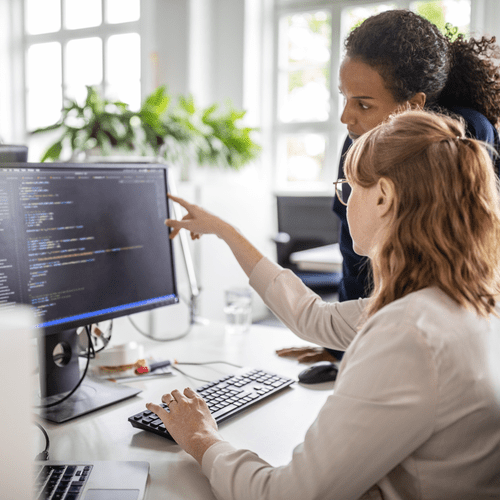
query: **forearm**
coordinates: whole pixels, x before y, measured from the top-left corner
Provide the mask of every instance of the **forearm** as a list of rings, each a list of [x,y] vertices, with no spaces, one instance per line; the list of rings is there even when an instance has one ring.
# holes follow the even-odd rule
[[[249,277],[257,263],[261,260],[263,256],[261,252],[256,248],[235,228],[229,224],[225,222],[221,224],[221,229],[218,236],[226,242],[243,270]]]
[[[276,316],[293,332],[300,337],[321,346],[341,350],[346,349],[356,334],[359,319],[363,312],[363,301],[350,301],[342,303],[324,301],[307,287],[303,283],[298,277],[289,270],[284,269],[268,259],[262,259],[255,268],[250,278],[250,284]]]

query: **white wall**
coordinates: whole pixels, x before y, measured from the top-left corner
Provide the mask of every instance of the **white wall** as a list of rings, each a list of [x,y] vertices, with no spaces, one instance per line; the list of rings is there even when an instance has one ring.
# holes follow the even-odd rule
[[[500,2],[497,0],[476,0],[474,3],[474,7],[471,13],[471,36],[479,36],[484,34],[490,36],[496,36],[498,44],[500,41]]]
[[[0,93],[0,116],[4,116],[4,120],[0,120],[0,138],[9,143],[11,140],[7,125],[10,121],[10,107],[9,105],[11,89],[7,63],[9,59],[9,43],[10,39],[9,20],[9,9],[6,0],[0,0],[0,89],[3,89]]]
[[[18,82],[22,82],[23,66],[15,63],[22,59],[22,39],[20,34],[22,29],[21,13],[22,9],[22,3],[15,0],[0,0],[0,138],[7,143],[23,143],[24,133],[24,106],[23,97],[24,93],[22,87]]]
[[[159,85],[166,84],[172,94],[184,94],[189,88],[189,72],[190,16],[190,0],[143,0],[142,14],[145,25],[145,31],[149,34],[143,52],[143,62],[147,66],[143,68],[143,74],[149,75],[149,79],[143,86],[143,94],[146,95]],[[155,54],[157,58],[157,67],[152,58]]]
[[[249,126],[261,127],[260,88],[248,88],[247,81],[253,86],[258,85],[261,64],[260,51],[256,50],[250,63],[245,61],[249,41],[258,38],[253,30],[260,29],[259,8],[260,0],[251,0],[251,10],[245,0],[155,0],[154,27],[157,34],[154,49],[158,56],[159,84],[166,83],[172,93],[192,93],[200,106],[207,106],[215,102],[224,105],[228,100],[238,109],[248,109]],[[192,193],[195,202],[234,224],[264,253],[274,259],[275,251],[271,238],[275,230],[275,211],[269,185],[269,166],[264,166],[267,158],[264,154],[262,159],[238,172],[222,171],[209,167],[198,168],[192,165],[190,169],[190,181],[185,185],[178,185],[179,192]],[[248,280],[225,244],[213,236],[204,236],[199,242],[195,242],[192,247],[201,292],[198,311],[200,316],[210,319],[223,319],[223,290],[230,286],[247,284]],[[268,311],[256,295],[254,305],[254,318],[263,317]],[[245,22],[249,11],[252,15],[252,23]]]

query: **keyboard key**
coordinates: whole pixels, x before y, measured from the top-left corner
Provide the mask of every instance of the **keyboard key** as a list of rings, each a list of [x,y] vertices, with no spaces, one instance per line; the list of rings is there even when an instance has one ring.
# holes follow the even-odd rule
[[[92,466],[73,465],[69,466],[59,466],[46,465],[35,471],[35,491],[34,498],[42,500],[48,499],[57,500],[76,500],[80,495],[89,476]]]
[[[233,405],[226,406],[226,407],[216,411],[213,413],[212,414],[215,419],[219,418],[236,409],[237,407],[236,405],[232,404]]]

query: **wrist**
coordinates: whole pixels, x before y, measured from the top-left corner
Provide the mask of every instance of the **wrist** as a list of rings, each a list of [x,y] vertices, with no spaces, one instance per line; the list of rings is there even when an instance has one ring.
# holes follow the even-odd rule
[[[215,429],[207,429],[202,431],[198,431],[194,433],[191,439],[189,453],[197,460],[200,465],[202,464],[202,460],[205,453],[212,445],[218,442],[223,440],[222,438]]]
[[[218,237],[228,243],[233,239],[235,235],[239,234],[239,233],[235,227],[228,223],[222,220],[221,219],[221,224],[219,229],[216,234]]]

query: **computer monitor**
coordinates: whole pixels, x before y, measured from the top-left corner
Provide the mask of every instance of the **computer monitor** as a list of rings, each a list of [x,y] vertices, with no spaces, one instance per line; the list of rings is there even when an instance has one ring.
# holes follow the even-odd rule
[[[42,395],[53,402],[55,394],[68,393],[79,381],[77,329],[83,326],[179,302],[176,282],[173,249],[164,220],[169,217],[168,188],[168,171],[165,165],[139,164],[86,164],[0,163],[0,309],[12,307],[14,303],[28,304],[34,308],[38,328],[43,329],[43,352],[40,359]],[[90,380],[63,404],[49,407],[41,413],[46,419],[61,422],[141,392],[121,384],[95,382]],[[54,358],[56,346],[63,351]]]

